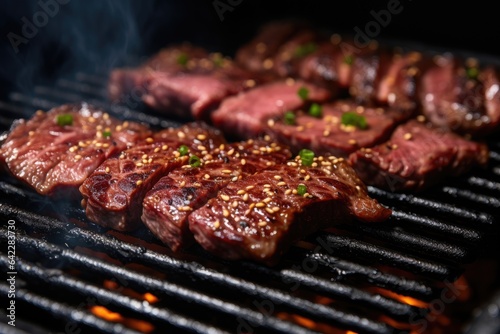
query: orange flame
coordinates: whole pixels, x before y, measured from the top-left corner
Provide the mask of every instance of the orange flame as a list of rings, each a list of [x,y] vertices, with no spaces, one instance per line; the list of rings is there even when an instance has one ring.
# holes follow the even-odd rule
[[[114,312],[110,310],[105,307],[96,305],[91,307],[90,310],[93,314],[100,318],[110,322],[121,323],[130,328],[139,331],[143,333],[148,333],[152,332],[155,328],[151,323],[141,320],[137,319],[124,318],[121,314]]]

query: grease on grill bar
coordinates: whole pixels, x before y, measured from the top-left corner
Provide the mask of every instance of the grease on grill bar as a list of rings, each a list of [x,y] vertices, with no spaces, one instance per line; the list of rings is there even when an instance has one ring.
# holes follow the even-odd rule
[[[338,226],[335,231],[320,232],[295,245],[275,269],[248,262],[230,263],[210,256],[198,247],[194,247],[181,254],[173,254],[143,228],[131,235],[106,230],[87,221],[83,210],[68,203],[54,202],[27,189],[0,173],[0,220],[16,220],[17,238],[18,272],[23,281],[17,292],[19,324],[28,323],[44,330],[63,331],[68,323],[93,332],[114,333],[161,333],[169,329],[178,332],[223,333],[248,332],[271,333],[392,333],[422,329],[418,324],[425,320],[429,304],[443,293],[446,286],[458,278],[462,282],[463,265],[476,259],[485,242],[497,234],[498,204],[500,175],[498,146],[492,143],[490,165],[484,174],[464,176],[430,192],[414,195],[393,194],[370,186],[370,195],[394,210],[389,222],[380,226]],[[38,108],[44,109],[85,97],[99,103],[115,116],[145,122],[155,127],[173,126],[177,123],[120,105],[106,105],[102,96],[102,77],[89,73],[78,73],[73,77],[58,80],[55,87],[38,87],[39,96],[17,93],[10,94],[10,101],[0,102],[0,125],[5,131],[15,118],[28,116]],[[7,229],[4,224],[0,232],[0,267],[6,272]],[[35,323],[29,312],[38,312],[47,317]],[[1,299],[6,299],[7,285],[0,285]]]

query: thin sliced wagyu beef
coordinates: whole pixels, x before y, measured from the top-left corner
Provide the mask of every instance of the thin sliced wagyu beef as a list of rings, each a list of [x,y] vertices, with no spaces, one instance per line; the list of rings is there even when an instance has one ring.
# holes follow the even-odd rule
[[[116,154],[146,137],[151,133],[148,128],[137,123],[121,121],[110,116],[104,111],[87,104],[67,104],[54,108],[47,112],[39,110],[28,120],[20,120],[15,123],[0,149],[0,160],[13,175],[43,195],[63,195],[70,198],[78,194],[78,188],[84,181],[105,159]]]
[[[269,168],[235,182],[230,183],[204,205],[189,216],[189,226],[197,242],[206,250],[226,259],[246,259],[272,265],[276,264],[283,253],[289,248],[292,243],[317,230],[333,227],[340,222],[357,220],[365,222],[381,222],[388,218],[392,212],[368,196],[365,186],[345,160],[331,156],[327,157],[316,157],[310,166],[303,166],[300,158],[285,164],[280,164]]]
[[[313,102],[322,102],[330,99],[330,94],[326,89],[298,80],[284,80],[261,85],[249,90],[228,98],[223,101],[217,110],[212,113],[211,118],[214,125],[230,136],[238,138],[252,138],[264,134],[267,124],[267,120],[280,115],[289,110],[295,110],[300,108]]]
[[[142,212],[142,201],[145,195],[161,177],[189,162],[191,155],[204,156],[212,150],[225,142],[219,131],[208,126],[203,123],[193,122],[177,128],[171,128],[160,131],[124,151],[118,156],[107,159],[87,178],[80,188],[83,199],[82,203],[90,220],[103,226],[123,231],[135,229],[140,223],[140,219]]]
[[[262,140],[247,140],[249,141],[223,145],[213,151],[208,160],[203,159],[198,163],[191,163],[173,171],[159,180],[153,188],[147,194],[143,202],[143,212],[142,219],[146,226],[164,243],[175,251],[191,244],[194,239],[188,227],[188,217],[192,211],[202,206],[222,188],[231,182],[235,182],[247,176],[274,165],[284,163],[291,157],[289,150],[278,144]]]
[[[407,123],[399,126],[395,131],[389,141],[371,148],[361,149],[350,155],[349,160],[361,179],[368,184],[393,191],[413,190],[418,191],[436,184],[446,178],[460,175],[477,166],[485,166],[488,161],[488,149],[485,144],[468,140],[453,133],[442,129],[436,129],[415,120],[411,120]]]
[[[341,157],[345,157],[362,147],[370,147],[387,140],[398,123],[405,120],[409,114],[405,114],[396,109],[387,107],[381,108],[363,107],[351,100],[340,100],[335,103],[311,105],[308,110],[288,111],[269,121],[266,133],[274,140],[290,146],[292,152],[297,153],[303,148],[311,149],[318,154],[329,154]]]
[[[477,60],[469,59],[465,61],[451,56],[440,56],[434,58],[434,64],[422,75],[421,96],[423,114],[435,125],[462,134],[467,134],[479,137],[492,133],[498,126],[500,122],[500,112],[499,105],[500,99],[498,71],[491,66],[483,69]]]
[[[257,84],[259,79],[246,70],[239,67],[231,60],[218,53],[209,53],[203,49],[185,44],[165,48],[143,64],[135,68],[120,68],[113,70],[110,76],[108,86],[109,95],[111,100],[124,103],[134,108],[141,102],[153,109],[184,119],[193,119],[200,120],[207,119],[209,113],[227,96],[232,95]]]

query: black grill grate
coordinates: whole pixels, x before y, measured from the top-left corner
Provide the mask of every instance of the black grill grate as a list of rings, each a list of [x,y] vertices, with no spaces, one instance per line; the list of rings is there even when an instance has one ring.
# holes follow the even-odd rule
[[[4,272],[8,272],[7,241],[7,220],[16,221],[16,280],[17,320],[31,332],[63,332],[80,328],[84,332],[137,333],[140,328],[154,333],[173,332],[223,333],[311,333],[337,327],[336,334],[349,330],[361,333],[394,333],[417,328],[427,313],[425,307],[412,306],[383,294],[384,290],[429,302],[440,296],[444,283],[454,282],[464,270],[464,264],[473,262],[498,234],[496,226],[500,204],[500,145],[493,139],[490,165],[486,171],[477,171],[420,195],[396,194],[370,187],[370,194],[395,211],[389,222],[378,225],[339,225],[334,231],[317,233],[296,244],[286,255],[278,267],[271,268],[248,262],[233,263],[212,257],[196,245],[182,254],[173,254],[159,243],[145,228],[131,234],[108,231],[87,221],[82,209],[71,203],[51,200],[32,192],[3,173],[0,179],[0,216],[2,220],[0,266]],[[85,101],[105,108],[117,117],[145,122],[155,127],[176,126],[178,122],[165,119],[140,107],[132,109],[122,105],[109,105],[105,98],[105,77],[87,73],[78,73],[71,77],[58,80],[53,86],[37,86],[33,94],[11,93],[8,101],[0,102],[0,130],[7,130],[15,119],[29,116],[38,108],[47,109],[63,103]],[[93,306],[103,306],[114,313],[115,320],[101,318],[90,312]],[[6,299],[9,286],[0,283],[0,299]],[[144,293],[152,293],[159,301],[145,301]],[[45,320],[33,320],[32,312],[45,315]],[[318,323],[318,327],[308,328],[308,320]]]

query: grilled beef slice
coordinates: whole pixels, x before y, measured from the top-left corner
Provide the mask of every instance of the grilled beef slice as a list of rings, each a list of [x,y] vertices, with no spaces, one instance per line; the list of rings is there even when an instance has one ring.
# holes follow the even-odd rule
[[[222,102],[219,108],[212,113],[211,118],[214,125],[223,130],[224,133],[240,138],[251,138],[263,134],[265,130],[267,120],[280,115],[289,110],[294,110],[298,109],[312,101],[322,102],[327,100],[330,95],[328,91],[322,88],[301,81],[289,80],[265,84],[226,99]],[[298,90],[304,88],[308,91],[308,98],[305,100],[299,97]]]
[[[484,70],[480,68],[476,61],[470,60],[466,62],[450,56],[435,57],[434,65],[423,74],[421,96],[423,113],[433,124],[460,134],[468,134],[476,136],[482,136],[492,132],[500,122],[500,110],[498,106],[500,99],[500,95],[498,87],[498,72],[490,67]]]
[[[111,117],[103,111],[85,103],[78,105],[62,105],[47,112],[37,111],[30,120],[17,120],[0,149],[0,160],[16,178],[20,179],[41,194],[48,195],[53,195],[63,194],[70,197],[78,194],[78,188],[91,173],[107,158],[116,154],[150,134],[150,129],[136,123],[120,121]]]
[[[362,180],[368,184],[393,191],[406,190],[420,190],[435,184],[445,178],[463,174],[475,166],[484,166],[488,160],[488,150],[486,145],[467,140],[457,135],[442,129],[434,129],[415,120],[411,120],[397,128],[389,141],[372,148],[362,149],[350,155],[349,160]]]
[[[338,223],[355,219],[367,222],[379,222],[388,218],[392,212],[367,195],[366,188],[356,175],[354,170],[341,158],[331,157],[316,157],[312,167],[301,166],[300,160],[274,166],[238,181],[230,183],[204,205],[189,216],[189,226],[197,242],[205,249],[221,257],[229,259],[249,259],[273,265],[293,242],[317,230],[334,226]]]
[[[236,53],[235,60],[238,64],[254,72],[264,72],[273,70],[274,59],[280,48],[296,34],[308,28],[308,24],[302,21],[296,20],[281,20],[264,24],[254,38],[249,42],[238,49]]]
[[[408,115],[392,108],[375,108],[363,107],[350,100],[346,100],[322,105],[322,116],[314,117],[302,110],[294,112],[295,117],[291,123],[283,114],[268,122],[267,134],[275,141],[288,145],[295,154],[302,148],[312,149],[318,154],[329,154],[341,157],[345,157],[362,147],[370,147],[387,140],[398,123],[406,120]],[[363,118],[366,122],[366,128],[342,124],[342,117],[346,112]]]
[[[110,99],[136,105],[140,100],[153,109],[186,119],[194,119],[201,120],[206,119],[209,112],[218,106],[222,99],[255,85],[260,81],[249,72],[238,67],[235,63],[219,54],[209,54],[198,49],[180,46],[164,49],[141,67],[130,69],[117,69],[111,73],[108,86]]]
[[[172,170],[181,166],[188,162],[190,155],[203,156],[225,142],[220,132],[201,123],[191,123],[178,128],[172,128],[161,131],[128,149],[123,151],[119,156],[110,158],[105,161],[87,178],[79,189],[84,199],[82,203],[86,210],[87,217],[92,221],[104,226],[119,230],[132,230],[138,226],[142,212],[142,201],[147,191],[151,189],[158,180]],[[180,147],[185,144],[190,150],[187,154],[181,156]]]
[[[262,140],[257,141],[249,140],[244,142],[223,145],[212,152],[211,159],[203,161],[199,167],[187,165],[173,171],[166,176],[160,179],[146,196],[143,202],[143,212],[142,219],[146,226],[163,242],[175,251],[188,245],[194,240],[189,230],[187,220],[190,213],[204,204],[230,182],[234,182],[242,178],[279,163],[284,163],[291,155],[288,149],[275,143],[266,142]]]

